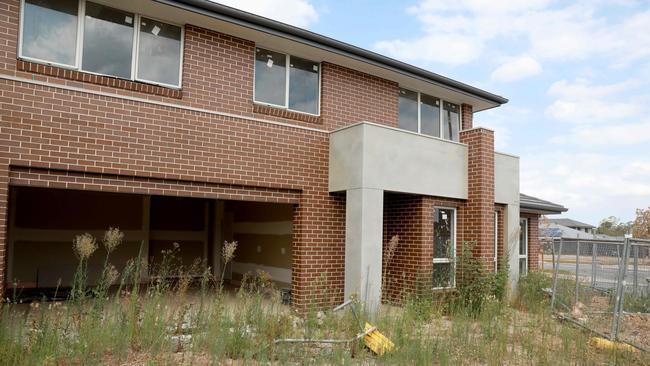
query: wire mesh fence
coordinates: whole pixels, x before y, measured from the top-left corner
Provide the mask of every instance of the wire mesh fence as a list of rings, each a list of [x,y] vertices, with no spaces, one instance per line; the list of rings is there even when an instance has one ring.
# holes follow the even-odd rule
[[[650,350],[650,240],[626,239],[620,241],[610,240],[561,239],[542,241],[542,253],[540,267],[544,272],[552,272],[551,309],[559,315],[610,339],[622,341],[644,350]]]

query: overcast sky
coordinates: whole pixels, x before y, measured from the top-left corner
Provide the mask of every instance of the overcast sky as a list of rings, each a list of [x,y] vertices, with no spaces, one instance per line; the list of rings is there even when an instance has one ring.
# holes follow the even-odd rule
[[[566,2],[543,0],[510,1],[494,0],[412,1],[225,0],[219,2],[288,23],[393,57],[506,97],[511,101],[503,107],[475,114],[475,125],[495,129],[496,150],[521,156],[521,192],[566,205],[570,211],[563,216],[594,224],[611,214],[625,220],[633,220],[635,208],[650,207],[650,2],[630,0],[597,0]]]

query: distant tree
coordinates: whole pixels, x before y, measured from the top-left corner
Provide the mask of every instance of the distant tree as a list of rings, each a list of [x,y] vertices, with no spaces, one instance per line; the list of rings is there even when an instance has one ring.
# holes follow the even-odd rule
[[[600,221],[599,225],[596,230],[597,234],[603,234],[613,236],[622,236],[626,234],[630,231],[633,222],[621,222],[619,218],[611,216]]]
[[[637,238],[650,239],[650,206],[646,209],[636,209],[636,218],[632,225],[632,231],[633,237]]]

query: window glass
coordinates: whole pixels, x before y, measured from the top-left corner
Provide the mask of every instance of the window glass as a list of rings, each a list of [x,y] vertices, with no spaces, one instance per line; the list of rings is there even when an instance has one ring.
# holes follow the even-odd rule
[[[141,19],[138,52],[138,79],[170,85],[179,86],[179,74],[181,59],[181,28],[177,26],[171,25],[157,21],[142,17]]]
[[[420,107],[420,116],[421,122],[420,131],[421,133],[437,137],[440,137],[440,100],[434,97],[425,94],[421,94],[420,99],[421,102]]]
[[[255,72],[255,101],[277,105],[281,106],[285,106],[286,102],[286,56],[283,54],[258,48],[256,49]]]
[[[289,109],[314,114],[318,114],[319,110],[319,65],[318,63],[291,56],[290,59],[290,73],[289,78],[290,82],[289,89]]]
[[[453,287],[454,267],[452,263],[434,263],[433,267],[432,288],[444,288]]]
[[[87,2],[84,24],[83,56],[82,63],[82,69],[88,71],[130,79],[131,75],[133,44],[133,32],[134,14],[96,4],[91,2]],[[174,72],[178,71],[177,67]]]
[[[526,255],[527,253],[527,220],[525,219],[521,219],[520,222],[520,226],[519,247],[519,254],[522,255]]]
[[[414,132],[418,132],[418,93],[403,89],[400,89],[399,100],[399,127]]]
[[[459,137],[460,122],[459,107],[458,105],[446,102],[444,102],[443,109],[443,138],[455,141],[458,141]]]
[[[453,209],[448,209],[436,208],[434,215],[434,258],[453,258]]]
[[[527,258],[520,258],[519,261],[519,275],[522,276],[526,275],[527,273]]]
[[[60,64],[75,66],[76,60],[77,24],[78,4],[77,0],[25,0],[21,51],[23,56]]]

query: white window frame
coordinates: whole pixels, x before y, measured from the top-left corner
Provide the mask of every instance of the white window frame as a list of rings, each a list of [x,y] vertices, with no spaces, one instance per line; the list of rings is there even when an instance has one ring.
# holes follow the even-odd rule
[[[439,290],[452,289],[456,287],[456,269],[457,247],[457,229],[456,231],[457,223],[457,207],[438,206],[434,206],[434,210],[433,215],[435,215],[437,209],[451,210],[453,214],[452,215],[452,230],[451,228],[452,238],[451,242],[452,246],[452,258],[439,258],[433,257],[433,264],[445,264],[449,263],[451,267],[452,275],[450,283],[450,286],[444,287],[437,287],[433,286],[431,290]],[[433,245],[435,246],[435,234],[434,237],[434,241]],[[435,256],[435,247],[433,252]]]
[[[518,259],[519,259],[518,266],[521,259],[525,259],[525,268],[524,273],[519,273],[520,276],[526,275],[528,272],[528,248],[529,240],[528,236],[529,222],[528,218],[520,218],[520,230],[522,230],[524,241],[524,243],[519,242]],[[522,244],[524,248],[525,254],[520,254],[522,246]],[[523,226],[523,230],[522,227],[522,223],[526,223]]]
[[[253,103],[255,104],[273,107],[287,110],[293,112],[315,116],[321,116],[321,110],[322,74],[322,62],[315,61],[296,55],[292,55],[285,52],[264,46],[256,45],[255,48],[255,52],[253,56],[254,73],[253,78]],[[282,54],[285,56],[285,92],[284,105],[280,105],[261,101],[258,101],[256,97],[256,84],[257,62],[256,58],[257,48]],[[290,60],[291,56],[304,59],[318,64],[318,110],[317,114],[302,111],[289,108],[290,73]]]
[[[494,215],[494,256],[493,260],[494,264],[494,272],[498,272],[498,249],[499,221],[498,217],[499,212],[495,210]]]
[[[93,75],[105,76],[122,80],[128,80],[161,86],[173,89],[182,89],[182,84],[184,51],[185,29],[184,25],[171,22],[142,14],[134,13],[132,56],[131,74],[129,78],[125,78],[113,75],[84,70],[82,67],[85,20],[86,0],[78,0],[79,7],[77,17],[77,34],[75,56],[75,65],[69,65],[40,59],[23,55],[23,33],[25,6],[25,0],[21,0],[19,35],[18,44],[18,58],[24,60],[41,64],[49,65]],[[179,27],[181,29],[180,42],[180,52],[178,76],[179,84],[175,85],[139,78],[137,77],[140,25],[142,15],[146,18]],[[100,5],[132,13],[131,11],[125,10],[115,6],[97,2]]]
[[[459,106],[459,123],[458,128],[459,132],[462,131],[462,104],[449,101],[429,94],[416,91],[406,88],[400,87],[400,91],[403,90],[418,94],[417,95],[417,131],[411,131],[422,135],[436,138],[441,139],[448,141],[456,141],[452,139],[447,139],[443,137],[444,127],[443,119],[444,107],[445,102]],[[421,97],[422,93],[436,99],[440,102],[439,107],[439,127],[438,136],[432,136],[421,132]],[[399,99],[398,102],[399,105]]]

